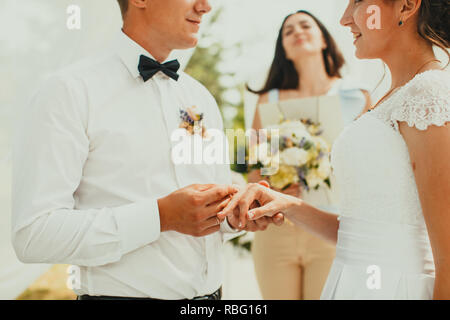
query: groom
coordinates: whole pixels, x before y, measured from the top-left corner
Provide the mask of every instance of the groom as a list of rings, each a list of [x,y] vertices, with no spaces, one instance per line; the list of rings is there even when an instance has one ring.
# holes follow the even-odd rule
[[[222,222],[216,216],[237,190],[231,184],[229,165],[188,164],[174,165],[170,152],[175,145],[170,135],[180,127],[188,131],[192,118],[197,119],[203,114],[203,128],[222,129],[222,120],[216,103],[208,91],[196,81],[179,70],[177,61],[164,63],[172,50],[195,47],[202,16],[211,10],[208,0],[119,0],[124,22],[115,42],[107,52],[67,68],[52,76],[34,97],[14,146],[13,197],[13,245],[20,260],[27,263],[62,263],[80,266],[80,286],[74,290],[80,299],[220,299],[223,267],[222,246],[225,240],[239,235],[238,220],[233,216]],[[245,228],[252,231],[266,228],[268,223],[282,223],[266,218]]]

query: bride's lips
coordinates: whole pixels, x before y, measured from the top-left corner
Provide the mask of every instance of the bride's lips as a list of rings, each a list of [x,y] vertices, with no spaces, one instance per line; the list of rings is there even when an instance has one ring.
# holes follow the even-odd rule
[[[353,44],[354,43],[355,44],[362,35],[360,32],[354,32],[352,31],[353,36],[354,40]]]

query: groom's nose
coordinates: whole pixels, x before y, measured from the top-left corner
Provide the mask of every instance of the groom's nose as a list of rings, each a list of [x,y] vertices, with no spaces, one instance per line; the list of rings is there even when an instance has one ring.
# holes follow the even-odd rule
[[[197,0],[195,4],[195,11],[200,14],[202,15],[207,13],[211,11],[212,8],[210,4],[209,5],[209,0]]]

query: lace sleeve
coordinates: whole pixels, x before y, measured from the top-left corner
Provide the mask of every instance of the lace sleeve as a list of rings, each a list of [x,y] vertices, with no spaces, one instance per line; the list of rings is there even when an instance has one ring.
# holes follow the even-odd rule
[[[431,125],[441,126],[450,121],[450,75],[447,71],[433,70],[421,74],[414,79],[406,86],[401,98],[391,114],[391,121],[398,132],[398,122],[404,121],[411,127],[415,126],[418,130],[426,130]]]

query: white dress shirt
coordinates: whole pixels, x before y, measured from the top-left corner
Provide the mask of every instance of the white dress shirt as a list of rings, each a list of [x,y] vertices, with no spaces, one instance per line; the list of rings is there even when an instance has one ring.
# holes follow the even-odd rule
[[[184,299],[211,293],[220,287],[223,274],[223,242],[238,235],[226,222],[222,223],[220,231],[205,237],[194,237],[172,231],[161,233],[157,200],[182,187],[196,183],[231,184],[229,164],[192,164],[174,165],[171,159],[171,151],[175,144],[170,139],[172,133],[180,124],[179,109],[196,105],[204,115],[205,128],[222,129],[222,119],[214,97],[198,82],[181,71],[177,82],[160,72],[145,83],[137,70],[140,54],[152,57],[149,53],[121,31],[113,46],[103,53],[62,70],[50,77],[34,97],[18,133],[14,148],[12,241],[20,261],[31,263],[58,263],[78,265],[81,272],[81,287],[74,290],[77,294]]]

